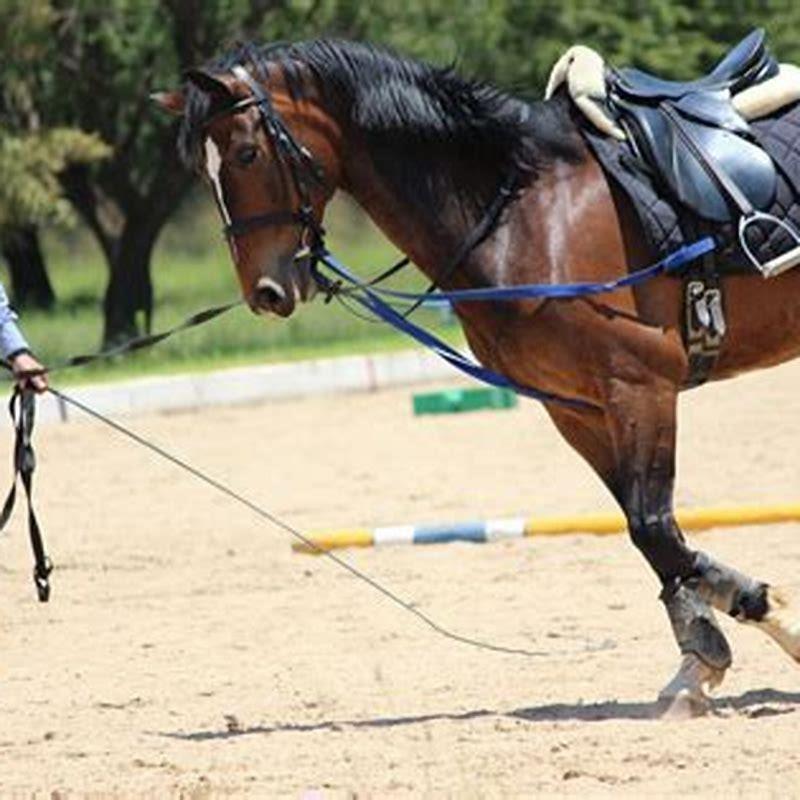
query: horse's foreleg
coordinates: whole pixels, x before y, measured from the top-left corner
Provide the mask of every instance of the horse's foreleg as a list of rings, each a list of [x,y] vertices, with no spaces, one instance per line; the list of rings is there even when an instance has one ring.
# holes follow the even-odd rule
[[[694,714],[705,710],[708,702],[703,689],[719,684],[732,661],[731,650],[713,615],[706,596],[695,591],[689,582],[697,573],[697,554],[688,547],[673,515],[673,490],[675,470],[676,410],[676,388],[669,381],[653,378],[644,382],[613,381],[609,388],[607,400],[608,427],[615,451],[616,471],[609,485],[626,514],[632,540],[657,574],[662,584],[661,599],[665,605],[673,632],[683,657],[681,667],[662,692],[660,697],[674,708]]]
[[[661,696],[671,705],[676,698],[688,702],[691,711],[705,706],[704,686],[718,685],[731,662],[730,649],[714,618],[712,610],[703,598],[669,577],[692,568],[693,554],[687,550],[672,516],[671,502],[674,467],[674,399],[666,422],[653,425],[637,422],[635,414],[623,414],[622,407],[630,403],[616,404],[617,414],[622,419],[615,425],[609,425],[606,415],[553,408],[548,409],[557,427],[567,441],[586,459],[620,502],[628,517],[632,536],[662,579],[664,588],[661,594],[683,659],[678,672],[663,691]],[[631,465],[629,469],[620,469],[620,462]],[[656,433],[661,430],[660,444]]]

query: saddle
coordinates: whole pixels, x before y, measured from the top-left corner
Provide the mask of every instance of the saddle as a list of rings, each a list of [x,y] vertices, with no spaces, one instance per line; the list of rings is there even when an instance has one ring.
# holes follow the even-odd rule
[[[765,277],[772,277],[800,263],[800,233],[787,221],[766,213],[776,197],[777,165],[758,143],[745,117],[761,116],[800,99],[800,70],[777,62],[767,50],[764,30],[755,30],[732,49],[709,74],[691,82],[672,82],[633,68],[596,70],[601,60],[589,48],[573,47],[555,66],[547,92],[551,95],[562,82],[567,82],[573,98],[594,124],[619,139],[626,138],[633,148],[639,167],[649,173],[666,193],[709,224],[738,223],[739,243],[744,253]],[[762,264],[756,257],[748,241],[749,227],[779,226],[789,235],[792,246],[773,260]]]

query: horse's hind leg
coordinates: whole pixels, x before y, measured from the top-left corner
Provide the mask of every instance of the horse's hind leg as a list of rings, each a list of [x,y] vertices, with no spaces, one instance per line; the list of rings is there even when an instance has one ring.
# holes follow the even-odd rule
[[[788,592],[754,580],[700,552],[696,558],[697,576],[688,580],[686,585],[691,587],[716,608],[730,615],[739,621],[755,625],[772,637],[787,653],[800,663],[800,612],[796,598],[791,598]]]
[[[649,403],[654,397],[647,392],[639,401],[634,397],[623,401],[619,396],[610,412],[621,421],[611,425],[603,414],[549,408],[550,414],[563,436],[589,462],[623,507],[628,518],[632,536],[661,577],[663,586],[661,598],[665,605],[675,637],[683,657],[679,671],[660,694],[666,705],[687,704],[691,712],[703,711],[707,704],[704,688],[718,685],[731,662],[731,651],[707,601],[672,577],[692,569],[693,555],[686,547],[672,516],[672,490],[674,471],[674,391],[670,405],[667,391],[661,420],[650,421],[643,415],[640,422],[633,412],[640,402]]]
[[[762,619],[753,623],[774,639],[787,653],[800,663],[800,599],[795,595],[790,594],[787,590],[774,587],[767,587],[767,610]]]

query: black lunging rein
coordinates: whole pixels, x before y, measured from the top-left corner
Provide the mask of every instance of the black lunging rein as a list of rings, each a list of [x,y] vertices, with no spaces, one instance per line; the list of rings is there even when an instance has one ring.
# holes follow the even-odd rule
[[[40,602],[47,602],[50,594],[49,576],[53,567],[46,554],[40,527],[33,505],[33,478],[36,462],[32,441],[35,419],[35,393],[29,389],[21,389],[18,384],[14,388],[9,404],[9,411],[15,432],[15,440],[13,456],[13,483],[0,513],[0,533],[4,530],[12,514],[16,500],[18,483],[22,483],[27,499],[29,535],[34,558],[34,581]],[[243,301],[239,300],[196,313],[178,325],[163,332],[136,337],[123,344],[94,353],[77,355],[44,370],[48,374],[108,359],[155,345],[181,331],[201,325],[241,305]],[[54,396],[65,399],[63,395],[51,390]]]
[[[300,245],[308,245],[313,269],[315,255],[324,252],[324,230],[314,217],[306,177],[321,183],[321,174],[311,154],[295,140],[273,108],[268,96],[242,66],[233,70],[251,89],[254,95],[219,113],[234,113],[254,105],[258,107],[262,123],[282,161],[288,164],[300,203],[297,211],[284,211],[233,220],[225,227],[225,233],[230,239],[262,226],[291,224],[300,227]],[[265,509],[137,434],[62,392],[50,387],[49,392],[62,402],[71,404],[106,424],[245,506],[297,538],[374,588],[403,609],[414,615],[440,635],[455,641],[491,651],[531,657],[553,657],[556,653],[505,647],[463,636],[442,627],[413,604],[404,600],[376,580],[335,554],[319,548],[301,533]],[[14,506],[18,478],[22,482],[27,497],[30,538],[35,560],[34,579],[39,600],[46,603],[50,594],[49,576],[53,567],[45,552],[40,529],[32,504],[32,478],[35,467],[35,458],[31,440],[35,416],[35,395],[30,389],[14,388],[9,408],[16,432],[14,452],[14,482],[0,514],[0,532],[7,523]],[[204,323],[230,310],[243,302],[239,301],[200,312],[179,325],[163,333],[139,337],[119,346],[96,353],[76,356],[45,372],[79,366],[157,344],[175,333]],[[515,195],[515,180],[506,180],[479,223],[463,243],[440,276],[450,274],[470,252],[488,236],[507,204]],[[408,262],[407,258],[373,280],[372,285],[393,274]],[[331,297],[336,293],[329,281],[322,285]]]
[[[32,438],[35,416],[35,396],[33,390],[23,390],[16,386],[12,394],[9,405],[9,411],[15,431],[14,456],[14,475],[11,488],[0,513],[0,532],[6,526],[15,505],[18,481],[22,483],[27,498],[29,535],[34,558],[34,568],[33,575],[38,597],[41,602],[47,602],[50,594],[49,576],[52,570],[52,565],[45,552],[41,531],[33,506],[33,475],[36,464],[36,460],[32,444]]]

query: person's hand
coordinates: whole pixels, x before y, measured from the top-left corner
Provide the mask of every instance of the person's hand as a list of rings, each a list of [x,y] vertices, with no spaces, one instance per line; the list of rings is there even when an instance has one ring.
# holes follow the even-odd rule
[[[46,391],[48,387],[48,383],[47,376],[41,371],[45,368],[30,352],[21,352],[10,359],[12,370],[18,386],[23,389],[31,389],[38,393],[42,393]]]

